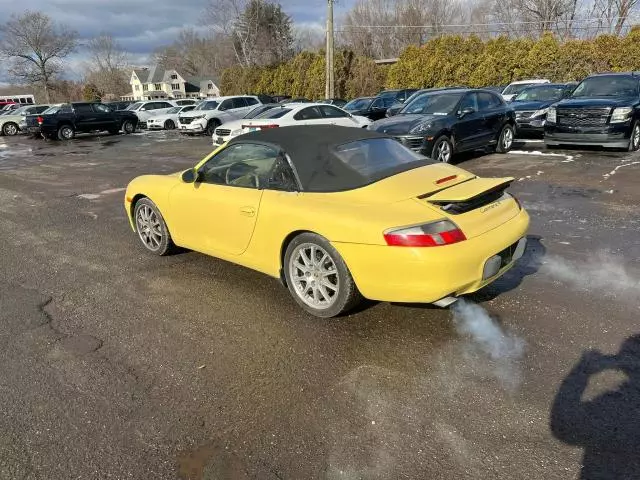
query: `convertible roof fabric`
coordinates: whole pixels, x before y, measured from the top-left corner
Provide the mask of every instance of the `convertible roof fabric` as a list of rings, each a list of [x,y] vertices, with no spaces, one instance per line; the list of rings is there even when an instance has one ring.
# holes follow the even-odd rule
[[[338,158],[335,153],[334,148],[345,143],[368,139],[391,138],[384,134],[360,128],[334,126],[330,125],[318,125],[314,126],[296,126],[266,129],[248,133],[234,138],[230,141],[229,145],[251,142],[272,144],[279,147],[289,156],[298,175],[303,190],[313,192],[334,192],[348,190],[361,187],[386,177],[397,172],[387,172],[383,175],[372,177],[364,175],[351,168]]]

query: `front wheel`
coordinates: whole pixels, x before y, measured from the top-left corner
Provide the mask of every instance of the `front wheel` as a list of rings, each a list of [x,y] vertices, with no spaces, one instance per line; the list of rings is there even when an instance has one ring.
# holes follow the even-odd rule
[[[220,121],[216,119],[213,119],[208,122],[206,130],[206,135],[210,136],[214,135],[215,129],[221,125]]]
[[[11,136],[15,136],[18,132],[19,130],[18,126],[14,123],[10,122],[3,125],[2,132],[4,135]]]
[[[131,134],[135,132],[135,125],[133,121],[129,120],[125,120],[122,125],[122,129],[125,134]]]
[[[436,140],[433,146],[431,157],[433,160],[444,163],[449,163],[453,155],[453,146],[450,139],[446,136],[443,135]]]
[[[175,125],[175,123],[171,120],[167,120],[164,125],[164,128],[167,130],[172,130],[176,128]]]
[[[628,150],[632,152],[640,150],[640,122],[636,121],[634,124],[632,131],[629,145]]]
[[[362,297],[345,263],[339,254],[329,242],[321,236],[309,232],[296,236],[287,247],[284,260],[284,273],[288,288],[295,300],[303,309],[315,316],[323,318],[331,318],[347,312],[361,302]]]
[[[513,145],[514,135],[514,130],[512,126],[507,123],[502,129],[498,138],[496,149],[497,153],[506,153],[510,151]]]
[[[163,256],[169,254],[172,250],[174,246],[173,242],[166,224],[157,206],[149,198],[142,198],[135,204],[134,213],[134,217],[136,228],[140,241],[146,250],[156,255]]]

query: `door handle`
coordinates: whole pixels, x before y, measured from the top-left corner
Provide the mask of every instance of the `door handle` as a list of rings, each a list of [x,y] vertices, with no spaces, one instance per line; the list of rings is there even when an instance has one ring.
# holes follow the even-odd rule
[[[244,216],[252,217],[254,216],[256,212],[254,208],[252,207],[242,207],[240,210],[241,214],[246,215]]]

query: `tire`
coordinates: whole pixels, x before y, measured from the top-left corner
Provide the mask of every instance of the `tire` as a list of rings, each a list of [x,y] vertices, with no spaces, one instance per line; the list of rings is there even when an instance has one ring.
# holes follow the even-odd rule
[[[431,158],[436,161],[444,163],[449,163],[453,156],[453,145],[449,137],[444,135],[437,138],[433,145],[431,154]]]
[[[165,222],[157,206],[149,198],[142,198],[136,202],[134,209],[134,221],[138,237],[145,250],[156,255],[161,256],[167,255],[173,251],[175,246],[172,240]]]
[[[8,122],[3,125],[2,129],[2,133],[7,136],[15,136],[19,132],[19,128],[18,125],[12,122]]]
[[[75,131],[72,125],[66,124],[61,126],[60,126],[57,132],[57,138],[60,140],[72,140],[75,136]]]
[[[503,127],[498,137],[496,148],[496,152],[503,154],[509,152],[512,148],[515,136],[515,132],[513,126],[509,124],[503,125]]]
[[[216,119],[213,119],[208,122],[206,130],[206,135],[210,136],[214,135],[215,129],[221,125],[220,121]]]
[[[317,234],[309,233],[303,233],[294,238],[287,247],[284,258],[283,269],[287,286],[295,301],[307,312],[317,317],[324,318],[331,318],[345,313],[357,306],[363,299],[346,264],[334,247],[325,239]],[[323,280],[323,283],[319,285],[314,282]],[[311,287],[311,291],[306,290]]]
[[[131,134],[135,132],[136,126],[134,122],[130,120],[125,120],[122,125],[122,130],[124,134]]]
[[[633,126],[632,130],[629,144],[628,151],[633,152],[640,150],[640,122],[636,121]]]
[[[167,120],[164,125],[164,128],[167,130],[172,130],[176,128],[175,124],[176,123],[171,120]]]

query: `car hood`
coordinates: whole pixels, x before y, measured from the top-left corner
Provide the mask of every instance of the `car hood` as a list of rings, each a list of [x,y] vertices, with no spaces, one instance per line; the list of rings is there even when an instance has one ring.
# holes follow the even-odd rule
[[[191,111],[184,113],[177,114],[181,117],[187,118],[192,117],[198,116],[209,113],[213,112],[213,110],[191,110]]]
[[[551,105],[557,101],[553,100],[547,100],[545,101],[523,101],[513,102],[509,105],[516,111],[528,111],[537,110],[549,107]]]
[[[637,103],[637,97],[589,97],[587,98],[574,98],[566,99],[556,104],[559,107],[586,108],[595,107],[616,107],[629,106]]]
[[[405,114],[401,114],[374,122],[368,127],[371,130],[392,135],[408,134],[411,129],[420,124],[431,121],[444,118],[444,116],[440,115]]]

